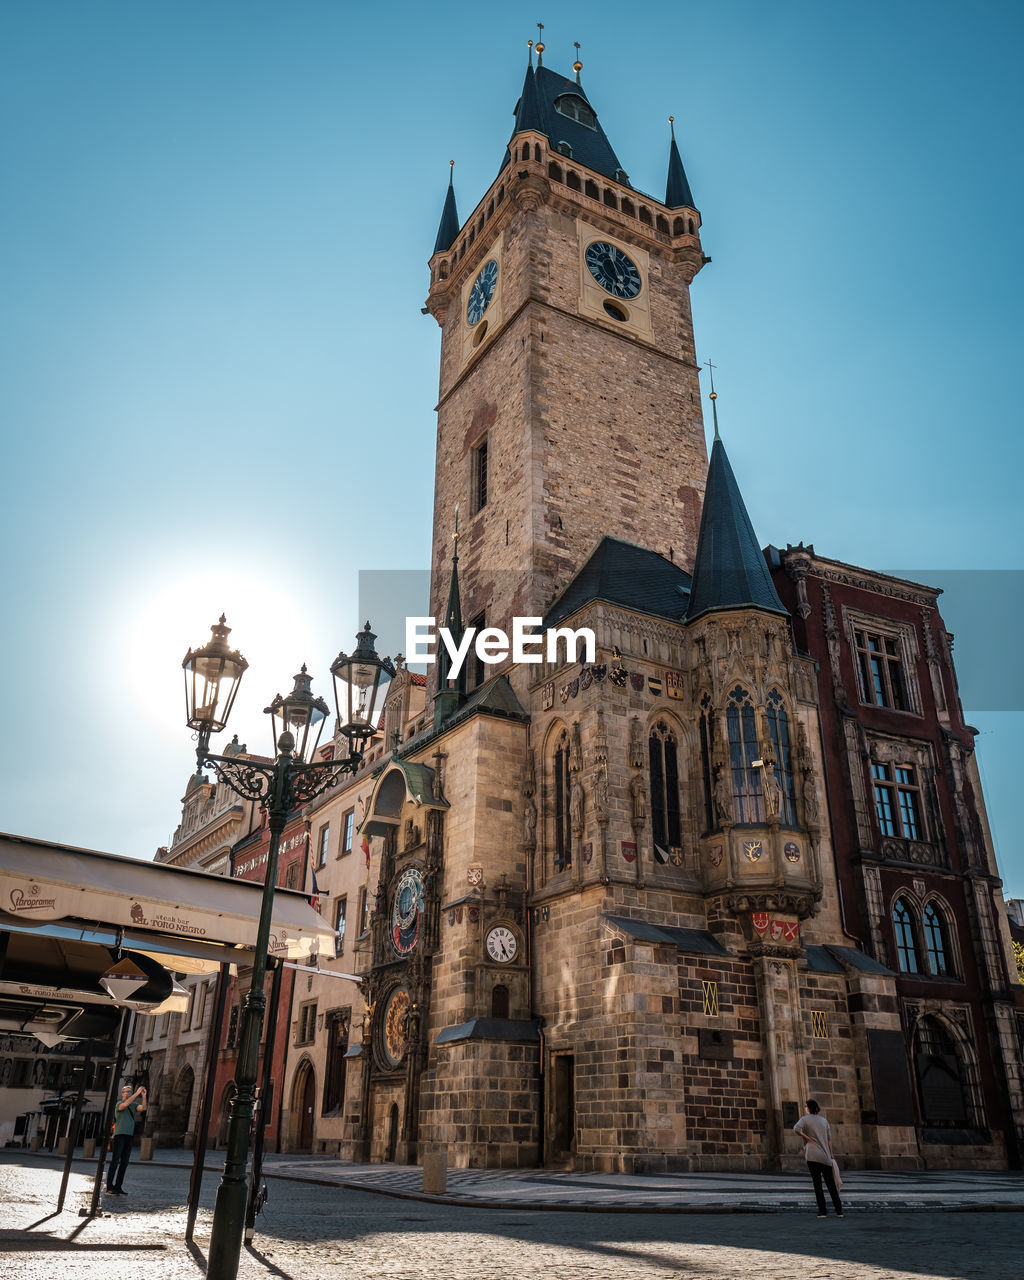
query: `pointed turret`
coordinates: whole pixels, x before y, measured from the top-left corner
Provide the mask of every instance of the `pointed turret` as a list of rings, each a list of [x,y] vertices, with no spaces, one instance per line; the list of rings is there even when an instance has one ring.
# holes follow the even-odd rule
[[[450,161],[450,178],[434,248],[433,253],[445,252],[450,249],[458,235],[460,227],[453,184],[453,171],[454,161]]]
[[[708,613],[743,608],[753,608],[788,616],[775,588],[718,431],[717,410],[715,405],[715,435],[710,460],[694,565],[690,601],[684,620],[690,622]]]
[[[452,660],[446,644],[439,639],[436,661],[438,676],[438,683],[434,707],[434,721],[437,726],[461,705],[465,697],[465,664],[454,682],[449,681]],[[458,507],[456,506],[456,526],[453,541],[452,563],[449,593],[443,626],[449,631],[456,646],[461,643],[464,633],[458,572]]]
[[[671,137],[665,204],[669,208],[682,208],[697,209],[694,201],[682,162],[674,134],[674,117],[669,117]]]
[[[534,69],[531,61],[527,69],[523,90],[515,109],[515,118],[514,135],[528,131],[537,132],[546,135],[537,89]]]

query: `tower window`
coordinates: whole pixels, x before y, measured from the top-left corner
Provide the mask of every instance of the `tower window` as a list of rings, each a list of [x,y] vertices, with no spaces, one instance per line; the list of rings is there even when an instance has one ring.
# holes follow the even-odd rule
[[[734,805],[734,812],[739,823],[762,823],[764,819],[764,806],[760,771],[752,767],[752,762],[759,757],[753,706],[745,690],[738,686],[730,693],[727,711],[727,722]]]
[[[567,158],[572,158],[573,153],[571,145],[566,141],[562,140],[556,143],[555,150]]]
[[[858,630],[853,633],[862,701],[871,705],[901,710],[909,709],[903,665],[903,657],[899,640],[895,637]]]
[[[488,495],[488,442],[486,434],[472,450],[472,493],[471,510],[475,514],[486,504]]]
[[[654,728],[649,738],[652,832],[655,845],[664,850],[682,847],[676,739],[665,723],[659,722]]]
[[[781,793],[781,819],[784,824],[794,825],[796,821],[796,802],[791,739],[787,712],[780,693],[773,689],[767,700],[767,719],[776,761],[776,773]]]
[[[606,300],[603,305],[606,313],[614,319],[620,322],[627,322],[628,316],[624,308],[616,304]]]
[[[925,909],[923,917],[925,945],[929,971],[939,976],[951,973],[948,957],[948,950],[946,934],[946,923],[944,914],[934,902],[929,902]]]
[[[554,835],[554,863],[556,871],[571,866],[572,861],[571,842],[571,830],[569,804],[571,781],[569,769],[569,745],[567,732],[562,731],[552,759],[553,773],[554,813],[555,830]]]
[[[588,128],[596,130],[597,126],[597,118],[592,108],[580,95],[570,93],[561,95],[555,99],[554,105],[557,112],[583,125]]]

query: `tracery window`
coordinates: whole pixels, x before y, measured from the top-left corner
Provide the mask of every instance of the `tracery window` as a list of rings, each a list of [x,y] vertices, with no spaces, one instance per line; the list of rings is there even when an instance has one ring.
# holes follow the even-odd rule
[[[952,972],[949,957],[946,917],[935,902],[929,902],[924,909],[923,917],[925,950],[929,971],[936,975],[946,975]]]
[[[774,688],[768,696],[766,713],[776,761],[776,776],[781,790],[781,819],[784,825],[796,825],[796,802],[792,747],[788,716],[781,694]]]
[[[708,833],[716,826],[713,804],[713,771],[715,718],[709,695],[705,694],[701,700],[699,726],[703,799],[704,809],[704,823],[703,830]]]
[[[567,731],[563,730],[558,739],[551,761],[554,820],[554,866],[557,871],[572,865],[572,846],[570,812],[570,794],[571,782],[569,768],[569,741]]]
[[[759,757],[754,709],[749,696],[742,687],[738,686],[729,694],[727,710],[727,724],[734,807],[737,823],[764,823],[764,803],[760,772],[752,767],[752,762]]]
[[[652,730],[649,739],[649,750],[652,832],[655,845],[664,850],[682,848],[677,747],[675,736],[664,722],[658,722]]]
[[[905,899],[899,897],[894,904],[892,917],[896,943],[898,966],[903,973],[920,973],[921,967],[912,911]]]
[[[925,1016],[920,1019],[915,1037],[915,1064],[919,1101],[925,1126],[941,1128],[964,1128],[970,1126],[969,1107],[962,1060],[953,1037],[937,1018]]]

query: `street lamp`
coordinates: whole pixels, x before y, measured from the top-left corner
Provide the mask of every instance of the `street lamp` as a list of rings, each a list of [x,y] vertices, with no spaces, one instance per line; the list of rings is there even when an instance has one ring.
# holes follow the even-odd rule
[[[287,696],[277,695],[265,711],[272,717],[275,757],[272,764],[209,753],[210,735],[225,728],[247,663],[240,653],[228,649],[226,618],[222,615],[205,647],[189,651],[182,662],[186,692],[186,723],[197,733],[197,773],[207,765],[239,796],[259,803],[267,810],[270,840],[250,984],[241,1015],[234,1097],[230,1108],[224,1170],[216,1199],[207,1269],[208,1280],[235,1280],[244,1233],[247,1193],[246,1179],[260,1042],[265,1008],[264,986],[280,839],[290,811],[336,785],[344,774],[357,772],[374,729],[375,700],[383,677],[390,679],[396,672],[390,659],[377,656],[369,623],[357,637],[357,647],[351,657],[341,652],[332,666],[338,724],[350,745],[346,758],[313,762],[329,706],[310,691],[311,679],[304,666],[294,678],[294,687]]]

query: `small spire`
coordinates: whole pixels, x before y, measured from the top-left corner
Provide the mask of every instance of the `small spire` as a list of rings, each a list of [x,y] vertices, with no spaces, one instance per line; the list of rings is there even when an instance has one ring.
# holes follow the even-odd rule
[[[578,41],[573,43],[576,51],[576,59],[573,64],[573,69],[575,74],[576,84],[581,85],[581,78],[580,74],[582,70],[583,65],[579,57],[580,45]]]
[[[543,43],[543,37],[544,23],[537,23],[539,35],[535,48],[537,53],[538,61],[538,67],[543,66],[543,54],[545,47]]]
[[[712,403],[714,426],[714,441],[721,441],[717,416],[717,394],[714,389],[713,374],[713,370],[715,367],[710,360],[704,363],[709,369],[711,384],[711,389],[709,397]]]
[[[446,252],[452,245],[458,236],[460,228],[453,183],[454,160],[450,160],[449,182],[435,243],[433,253]]]
[[[534,43],[532,39],[527,41],[529,50],[528,59],[528,63],[530,70],[533,66],[533,55]]]
[[[665,202],[667,208],[696,208],[680,155],[674,133],[674,116],[669,116],[671,139]]]

